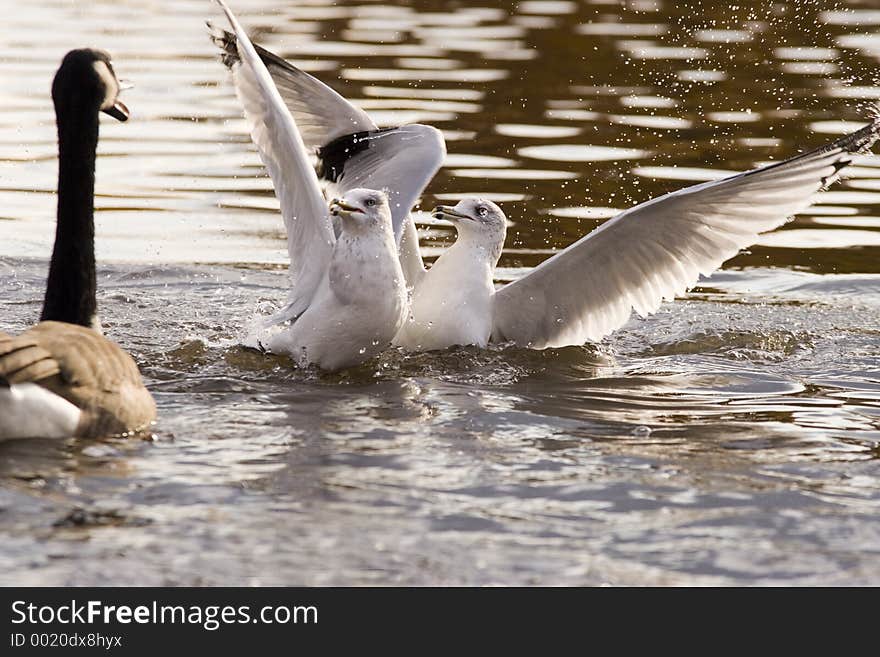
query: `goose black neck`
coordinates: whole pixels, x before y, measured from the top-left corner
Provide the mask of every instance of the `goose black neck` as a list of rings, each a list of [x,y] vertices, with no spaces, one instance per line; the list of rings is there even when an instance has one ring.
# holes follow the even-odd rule
[[[85,94],[54,94],[59,147],[59,170],[56,238],[51,261],[41,321],[54,320],[90,327],[96,317],[96,283],[94,241],[94,202],[95,162],[98,137],[98,104]]]

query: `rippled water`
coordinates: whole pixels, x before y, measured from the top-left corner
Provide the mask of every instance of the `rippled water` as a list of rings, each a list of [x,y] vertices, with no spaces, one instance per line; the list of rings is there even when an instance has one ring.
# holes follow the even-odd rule
[[[22,441],[0,444],[0,583],[18,584],[880,584],[880,159],[866,156],[806,214],[731,261],[692,293],[597,345],[544,351],[458,349],[427,355],[388,354],[353,371],[327,377],[243,350],[235,342],[253,316],[284,298],[284,243],[274,195],[247,136],[231,86],[207,38],[204,19],[220,20],[209,1],[1,2],[5,24],[0,43],[0,330],[18,332],[37,319],[54,228],[55,134],[48,88],[59,59],[68,48],[94,44],[112,51],[118,73],[136,85],[124,96],[134,115],[126,125],[103,121],[98,172],[97,220],[101,314],[107,333],[135,355],[160,408],[154,441]],[[880,13],[861,2],[707,3],[651,0],[499,2],[491,6],[419,1],[393,6],[370,2],[233,0],[232,4],[258,41],[310,70],[370,111],[381,124],[427,121],[446,131],[450,158],[424,198],[423,207],[477,193],[499,200],[513,221],[499,277],[513,278],[627,206],[676,188],[798,152],[859,126],[880,94],[874,75],[880,55]],[[422,242],[434,256],[451,240],[450,228],[424,219]]]

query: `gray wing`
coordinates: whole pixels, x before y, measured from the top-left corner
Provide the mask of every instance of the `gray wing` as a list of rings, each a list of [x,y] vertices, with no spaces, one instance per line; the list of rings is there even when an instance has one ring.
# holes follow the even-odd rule
[[[407,269],[424,271],[417,240],[401,240],[404,232],[415,234],[415,225],[409,212],[440,167],[446,155],[445,141],[441,132],[430,126],[414,124],[397,128],[380,129],[366,113],[352,104],[328,86],[264,48],[254,46],[300,129],[306,147],[318,155],[317,170],[329,198],[358,187],[384,190],[389,193],[395,237],[401,246],[401,258]],[[232,69],[239,61],[235,34],[212,28],[212,38],[221,49],[224,63]]]
[[[820,148],[785,161],[719,180],[693,186],[652,200],[625,211],[494,295],[493,341],[509,341],[534,348],[557,347],[601,339],[627,322],[633,309],[642,316],[655,312],[664,299],[670,300],[696,284],[700,275],[709,275],[725,261],[756,241],[758,234],[776,228],[810,205],[815,194],[837,179],[841,169],[851,163],[850,155],[867,150],[879,138],[880,121]]]
[[[335,241],[327,204],[298,126],[287,107],[266,68],[237,19],[221,0],[217,0],[223,9],[236,34],[237,57],[231,67],[235,89],[243,107],[253,140],[270,175],[286,227],[292,286],[289,304],[272,322],[293,318],[307,307],[323,275]]]
[[[445,143],[441,132],[430,126],[414,124],[346,135],[318,149],[318,174],[326,182],[326,194],[339,196],[352,189],[363,188],[384,190],[388,194],[396,240],[400,245],[403,231],[416,228],[410,212],[427,185],[439,169],[446,154]]]

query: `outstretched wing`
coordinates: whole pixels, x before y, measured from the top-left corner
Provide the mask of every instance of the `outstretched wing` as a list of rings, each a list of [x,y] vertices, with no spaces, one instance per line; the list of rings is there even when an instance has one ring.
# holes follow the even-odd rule
[[[851,162],[850,154],[866,151],[878,138],[880,120],[820,148],[785,161],[719,180],[686,188],[652,200],[625,211],[495,294],[494,304],[493,341],[509,341],[534,348],[554,347],[601,339],[627,322],[633,309],[642,316],[655,312],[664,299],[670,300],[696,284],[700,275],[709,275],[725,261],[756,241],[758,234],[776,228],[812,203],[814,195],[839,177],[840,170]]]
[[[446,153],[445,141],[441,132],[432,127],[418,124],[380,130],[369,116],[322,82],[260,46],[254,46],[270,74],[278,90],[300,129],[306,147],[318,155],[318,174],[325,185],[327,196],[339,195],[360,186],[389,192],[395,235],[401,247],[401,260],[412,264],[404,268],[423,267],[417,241],[409,239],[401,243],[402,233],[415,233],[415,225],[410,215],[410,211],[442,164]],[[224,30],[212,30],[212,39],[221,48],[224,64],[233,69],[240,60],[235,35]]]
[[[283,319],[294,318],[306,308],[323,275],[335,241],[328,210],[321,188],[299,129],[266,68],[238,21],[222,0],[218,0],[235,32],[238,57],[231,65],[236,92],[243,106],[253,140],[270,175],[286,227],[292,284],[291,298]]]
[[[318,148],[346,135],[366,131],[376,130],[377,126],[365,112],[350,103],[332,89],[311,75],[297,68],[280,57],[256,44],[252,44],[269,73],[282,99],[294,118],[307,148],[311,152]],[[209,23],[212,41],[221,49],[222,62],[232,70],[240,61],[236,35],[228,31],[216,28]]]

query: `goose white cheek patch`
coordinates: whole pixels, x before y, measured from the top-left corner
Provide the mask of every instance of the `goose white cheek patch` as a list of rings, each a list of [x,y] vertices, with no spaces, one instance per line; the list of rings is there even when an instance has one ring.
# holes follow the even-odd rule
[[[119,89],[119,84],[115,76],[110,70],[105,62],[98,60],[93,63],[94,69],[101,79],[105,89],[105,97],[101,107],[102,110],[111,108],[114,104],[118,95]]]

